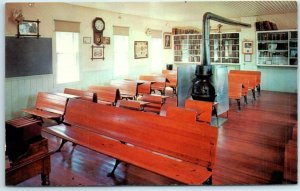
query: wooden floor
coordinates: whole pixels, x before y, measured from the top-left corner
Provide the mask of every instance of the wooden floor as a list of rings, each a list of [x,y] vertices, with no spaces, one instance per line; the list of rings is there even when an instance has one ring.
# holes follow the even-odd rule
[[[283,181],[284,149],[285,144],[289,138],[291,129],[297,122],[297,94],[280,93],[263,91],[254,103],[251,103],[251,96],[248,96],[249,100],[247,105],[242,104],[242,109],[238,113],[236,103],[232,101],[227,120],[220,120],[219,131],[216,166],[213,172],[213,185],[251,185],[274,184],[287,184],[287,182]],[[134,185],[171,185],[178,184],[177,182],[131,165],[126,165],[122,163],[117,169],[115,178],[106,177],[106,174],[111,171],[114,164],[114,159],[79,146],[74,149],[69,142],[63,148],[61,153],[54,154],[51,158],[52,170],[50,176],[50,180],[51,186],[93,186]],[[20,186],[41,186],[40,177],[38,176],[17,185]],[[58,147],[60,140],[50,135],[44,134],[45,137],[49,138],[50,149],[54,149]],[[176,105],[176,98],[172,98],[167,101],[164,109],[170,105]]]

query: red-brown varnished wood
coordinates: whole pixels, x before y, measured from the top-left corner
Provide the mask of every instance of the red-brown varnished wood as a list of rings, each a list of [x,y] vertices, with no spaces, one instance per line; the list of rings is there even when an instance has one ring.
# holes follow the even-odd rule
[[[259,71],[243,70],[230,70],[229,73],[232,74],[238,74],[247,75],[251,75],[255,76],[255,84],[256,82],[255,86],[259,85],[261,82],[261,72]]]
[[[79,99],[81,99],[89,101],[96,102],[96,94],[94,92],[82,90],[67,88],[65,88],[64,91],[64,93],[68,94],[75,95],[79,96]]]
[[[37,96],[36,104],[35,107],[42,110],[47,111],[54,113],[60,114],[60,115],[64,114],[67,98],[62,96],[57,95],[44,92],[39,92]]]
[[[170,87],[173,89],[173,93],[175,88],[176,90],[177,84],[177,70],[162,70],[162,74],[166,77],[167,81],[166,83],[166,87]]]
[[[161,110],[163,103],[163,98],[160,96],[145,94],[139,99],[142,101],[149,102],[149,104],[148,104],[144,107],[144,111],[147,111],[157,113],[159,114]]]
[[[179,159],[186,160],[212,168],[215,160],[215,149],[217,137],[217,130],[213,127],[204,125],[200,128],[195,128],[193,124],[188,124],[185,122],[174,121],[170,119],[160,116],[147,115],[143,112],[139,112],[122,108],[110,107],[89,103],[79,100],[69,100],[67,111],[64,117],[66,123],[79,126],[88,130],[96,132],[109,137],[151,150],[169,155],[178,157]]]
[[[139,76],[140,81],[141,80],[152,81],[155,83],[151,83],[151,92],[153,89],[153,91],[157,90],[162,92],[164,95],[166,84],[166,77],[161,75],[162,76],[152,75],[143,75]]]
[[[64,114],[65,108],[67,102],[67,98],[66,97],[48,93],[44,92],[39,92],[37,96],[35,107],[33,108],[22,109],[22,111],[23,111],[30,114],[44,118],[51,119],[55,119],[59,118]]]
[[[110,85],[114,87],[119,89],[121,95],[121,99],[122,97],[126,98],[135,99],[137,95],[137,82],[132,80],[112,80],[110,83]]]
[[[213,102],[209,102],[196,100],[187,99],[185,102],[185,108],[192,109],[196,111],[199,115],[199,116],[198,120],[201,121],[206,122],[210,124],[212,119],[212,116]]]
[[[119,141],[110,139],[102,136],[99,134],[93,133],[90,131],[86,131],[85,129],[74,126],[59,125],[54,127],[45,128],[45,131],[67,140],[83,146],[93,150],[119,159],[123,161],[157,173],[171,178],[187,184],[193,185],[197,185],[201,184],[211,176],[212,172],[209,171],[204,167],[190,162],[174,160],[158,154],[154,154],[151,150],[146,150],[140,147],[132,146],[128,146],[119,142]],[[50,130],[55,130],[55,134],[54,132]]]
[[[183,108],[181,108],[173,106],[168,106],[166,112],[166,117],[176,121],[181,120],[179,121],[190,123],[194,123],[196,124],[197,117],[197,113],[196,111]]]
[[[281,184],[288,184],[289,182],[283,181],[285,145],[291,137],[288,133],[288,129],[297,126],[297,94],[263,91],[254,104],[243,105],[243,112],[237,112],[235,107],[231,107],[228,114],[228,119],[222,119],[225,115],[219,116],[218,141],[215,166],[213,170],[213,185],[258,185]],[[51,186],[106,186],[135,185],[164,185],[178,185],[178,182],[145,170],[133,165],[121,163],[116,170],[114,178],[106,177],[107,173],[111,171],[115,161],[113,158],[104,155],[79,146],[73,147],[71,143],[66,143],[61,153],[57,153],[51,156],[52,170],[50,176]],[[60,139],[46,133],[42,134],[49,139],[49,147],[53,150],[59,146]],[[20,186],[40,186],[40,176],[35,177],[18,185]],[[171,96],[162,107],[162,114],[168,106],[176,106],[176,97]],[[174,95],[171,90],[167,95]],[[215,117],[212,122],[215,123]]]
[[[96,94],[97,99],[97,103],[108,105],[116,105],[117,102],[120,98],[120,93],[119,89],[111,86],[90,86],[88,87],[89,91],[95,92]]]

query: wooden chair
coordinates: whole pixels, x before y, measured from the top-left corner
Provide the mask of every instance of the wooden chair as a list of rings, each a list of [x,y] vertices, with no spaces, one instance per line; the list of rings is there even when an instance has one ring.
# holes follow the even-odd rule
[[[115,106],[117,102],[120,98],[120,93],[118,89],[114,87],[110,86],[91,86],[87,88],[89,89],[89,90],[96,93],[97,104],[98,103],[108,105],[110,105]]]
[[[187,109],[185,108],[181,108],[173,106],[168,106],[166,110],[166,117],[175,120],[179,120],[183,122],[191,123],[195,123],[196,125],[197,115],[198,115],[196,111]]]
[[[210,124],[211,123],[212,115],[213,106],[213,102],[202,101],[196,100],[187,99],[185,102],[185,108],[193,109],[194,110],[199,114],[198,121],[200,121],[205,122]]]
[[[95,93],[93,92],[82,90],[75,89],[65,88],[64,91],[65,94],[68,94],[80,96],[79,99],[87,100],[88,101],[97,102],[97,98]]]

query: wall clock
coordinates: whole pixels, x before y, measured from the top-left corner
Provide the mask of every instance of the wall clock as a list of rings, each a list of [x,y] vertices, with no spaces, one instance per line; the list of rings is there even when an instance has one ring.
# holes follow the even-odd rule
[[[98,45],[101,45],[102,41],[103,32],[105,28],[105,23],[103,19],[99,17],[96,17],[93,21],[92,23],[93,27],[94,43]]]

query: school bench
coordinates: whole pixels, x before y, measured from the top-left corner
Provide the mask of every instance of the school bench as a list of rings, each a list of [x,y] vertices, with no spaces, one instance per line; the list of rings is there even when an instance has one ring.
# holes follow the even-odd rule
[[[111,80],[110,85],[114,87],[119,89],[121,97],[121,99],[136,99],[137,93],[137,89],[138,85],[136,81],[130,80]]]
[[[186,109],[190,109],[194,110],[199,114],[197,118],[197,122],[198,121],[204,122],[210,124],[212,120],[213,106],[214,103],[213,102],[203,101],[198,100],[186,99],[185,102],[185,107]]]
[[[247,105],[248,103],[247,98],[248,92],[250,88],[249,87],[249,78],[244,78],[239,75],[232,73],[234,74],[230,73],[228,75],[228,84],[237,83],[241,83],[242,85],[241,95],[244,97],[244,101]]]
[[[147,113],[93,103],[77,99],[73,99],[68,102],[63,124],[43,128],[43,131],[103,154],[107,155],[116,159],[115,165],[109,176],[114,176],[114,172],[120,162],[121,161],[153,172],[178,181],[178,182],[191,185],[212,184],[213,169],[215,164],[217,138],[218,134],[217,129],[208,125],[203,125],[198,129],[194,125],[184,122],[176,121],[157,115],[150,115]]]
[[[152,83],[151,84],[151,92],[155,92],[156,90],[160,92],[163,96],[165,93],[166,81],[166,77],[164,76],[147,75],[146,75],[142,75],[138,77],[140,78],[138,79],[148,81],[154,82]]]
[[[169,87],[173,89],[173,93],[176,94],[177,82],[177,71],[175,70],[162,70],[162,74],[166,77],[167,81],[166,83],[166,87]]]
[[[123,100],[125,99],[119,101],[119,107],[128,108],[126,109],[131,109],[139,111],[143,111],[145,106],[146,105],[150,103],[148,102],[147,102],[136,100]]]
[[[96,102],[102,104],[115,106],[117,102],[120,98],[120,94],[119,89],[111,86],[90,86],[89,85],[88,90],[95,93],[96,95]]]
[[[232,74],[237,74],[241,76],[243,78],[249,78],[249,87],[252,91],[254,99],[255,99],[255,93],[254,91],[256,87],[258,94],[259,95],[260,95],[260,91],[261,77],[261,72],[259,71],[243,70],[230,70],[229,73]]]
[[[79,99],[88,100],[86,101],[96,102],[97,100],[96,94],[94,92],[83,90],[73,89],[69,88],[65,88],[64,91],[65,94],[67,94],[79,96]]]
[[[49,93],[43,92],[39,92],[37,96],[36,102],[34,107],[30,108],[22,109],[22,111],[32,115],[36,117],[48,119],[52,119],[59,123],[64,119],[62,119],[65,109],[65,108],[68,98],[61,96]]]
[[[150,103],[144,106],[144,110],[143,111],[149,112],[153,112],[159,114],[160,114],[161,108],[163,105],[165,101],[165,100],[164,96],[158,95],[148,94],[144,94],[140,99],[140,100],[145,102],[149,102]]]

